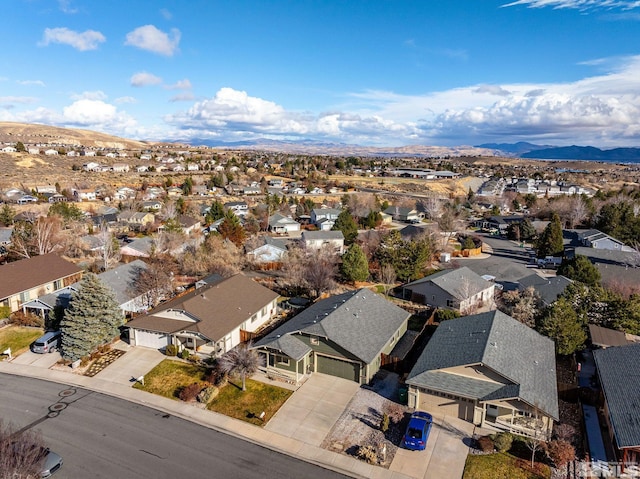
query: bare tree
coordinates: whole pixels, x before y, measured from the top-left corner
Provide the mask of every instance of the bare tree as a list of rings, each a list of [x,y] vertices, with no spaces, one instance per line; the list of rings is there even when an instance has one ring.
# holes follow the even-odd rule
[[[242,383],[242,391],[246,391],[246,377],[256,373],[261,365],[262,358],[257,351],[251,348],[251,344],[240,345],[226,353],[218,359],[218,366],[220,370],[230,375],[240,376]]]
[[[287,252],[283,260],[282,271],[283,275],[278,280],[279,285],[291,294],[299,294],[306,289],[305,282],[306,256],[306,251],[302,248],[298,246],[292,246]]]
[[[535,320],[542,307],[542,302],[539,295],[532,286],[522,291],[515,290],[504,292],[500,299],[500,309],[504,312],[520,322],[530,327],[535,326]]]
[[[12,251],[18,255],[25,258],[29,258],[33,256],[47,254],[55,251],[61,248],[60,241],[61,223],[59,217],[54,216],[50,217],[38,217],[33,223],[25,222],[21,223],[15,227],[12,236]]]
[[[396,272],[393,266],[389,263],[383,265],[380,269],[379,276],[385,292],[385,295],[389,296],[389,292],[393,287],[396,280]]]
[[[335,284],[335,279],[338,261],[337,255],[331,246],[321,248],[318,252],[313,252],[307,255],[307,264],[304,273],[305,281],[312,295],[318,297],[323,293],[333,288]]]
[[[43,440],[41,434],[30,429],[20,433],[14,432],[11,426],[0,422],[0,479],[26,479],[40,477],[46,454],[46,448]]]
[[[172,261],[167,258],[153,254],[148,260],[146,268],[142,268],[137,271],[137,277],[132,286],[136,293],[144,297],[148,306],[152,308],[159,304],[161,300],[165,299],[173,293],[174,266]]]
[[[115,237],[104,222],[100,228],[98,236],[103,247],[101,254],[101,258],[103,262],[103,267],[105,271],[109,269],[110,265],[120,260],[120,248]]]

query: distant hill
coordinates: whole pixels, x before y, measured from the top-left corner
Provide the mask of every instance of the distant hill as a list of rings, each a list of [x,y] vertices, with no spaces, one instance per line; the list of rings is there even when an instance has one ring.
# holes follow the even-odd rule
[[[538,145],[527,142],[519,142],[515,143],[488,143],[476,146],[479,148],[484,148],[497,150],[507,155],[512,155],[519,156],[532,151],[550,148],[554,148],[554,145]]]
[[[568,160],[568,159],[597,161],[620,162],[640,162],[640,148],[617,148],[605,150],[590,146],[574,146],[548,148],[530,151],[521,155],[522,158],[541,159]]]
[[[62,144],[98,148],[113,148],[134,150],[147,148],[154,143],[126,139],[94,131],[78,129],[56,127],[47,125],[10,122],[0,122],[0,143],[14,143],[19,141],[25,144]]]

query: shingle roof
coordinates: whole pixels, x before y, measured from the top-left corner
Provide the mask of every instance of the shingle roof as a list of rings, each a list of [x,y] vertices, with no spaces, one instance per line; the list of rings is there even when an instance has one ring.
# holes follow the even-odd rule
[[[82,272],[80,268],[55,254],[46,254],[10,263],[0,266],[0,299],[3,299],[38,286],[43,285]]]
[[[459,300],[463,300],[473,296],[478,293],[491,287],[491,283],[487,281],[473,271],[466,267],[440,271],[413,282],[407,284],[403,287],[410,289],[414,286],[428,282],[431,282]],[[460,287],[464,284],[464,288]]]
[[[571,280],[563,276],[548,277],[544,278],[535,273],[534,273],[519,280],[522,290],[532,286],[545,304],[549,305],[556,301],[560,295],[564,292],[568,285],[572,283]]]
[[[136,260],[96,275],[100,281],[114,291],[116,300],[120,306],[133,299],[139,295],[135,290],[134,286],[140,272],[147,268],[147,264],[141,260]]]
[[[614,347],[594,351],[594,357],[603,392],[608,406],[610,420],[618,448],[633,447],[640,447],[640,375],[638,375],[638,365],[640,361],[640,344],[630,344],[632,345]]]
[[[300,332],[327,338],[367,364],[371,363],[380,353],[391,337],[408,318],[409,313],[367,289],[364,288],[356,291],[351,291],[319,301],[303,311],[256,343],[256,347],[262,346],[286,351],[280,347],[284,345],[292,349],[290,357],[297,360],[309,351],[308,347],[291,335],[290,337],[305,347],[294,347],[292,341],[282,342],[284,336]]]
[[[407,384],[430,388],[432,384],[449,384],[449,387],[459,386],[459,394],[467,397],[472,396],[481,400],[511,397],[516,393],[519,398],[531,405],[536,407],[558,420],[558,410],[554,342],[499,311],[492,311],[447,321],[439,326],[408,376]],[[478,384],[457,378],[445,378],[452,375],[441,370],[458,366],[474,364],[484,365],[509,380],[512,387],[488,390],[486,385]]]
[[[334,230],[324,231],[321,230],[317,231],[305,231],[301,234],[305,240],[339,240],[344,238],[342,231],[338,230]]]
[[[279,295],[242,274],[237,274],[223,281],[203,286],[183,296],[178,297],[164,304],[145,315],[131,321],[126,325],[134,328],[166,333],[172,333],[185,330],[198,332],[211,341],[216,341],[240,326],[272,301],[277,299]],[[197,320],[193,323],[160,316],[170,310],[182,311]]]

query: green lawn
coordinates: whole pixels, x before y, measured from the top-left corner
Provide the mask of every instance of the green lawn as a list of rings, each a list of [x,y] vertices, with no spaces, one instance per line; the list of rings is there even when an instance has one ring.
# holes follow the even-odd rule
[[[4,351],[8,348],[11,348],[12,354],[15,356],[28,349],[30,344],[36,339],[43,335],[43,331],[41,328],[37,328],[14,326],[9,326],[0,330],[0,352]]]
[[[262,426],[272,417],[292,393],[292,391],[252,380],[246,379],[246,391],[242,392],[240,380],[233,380],[220,390],[219,395],[208,405],[207,409],[238,419]],[[265,413],[264,422],[257,417],[264,411]]]
[[[550,475],[550,470],[548,466],[536,462],[535,472],[530,469],[530,461],[517,458],[507,453],[495,453],[486,455],[468,455],[466,462],[463,477],[463,479],[549,479]]]
[[[139,383],[134,383],[135,388],[173,399],[178,399],[180,391],[184,386],[205,380],[206,369],[192,364],[174,360],[165,359],[149,372],[144,375],[144,386]]]

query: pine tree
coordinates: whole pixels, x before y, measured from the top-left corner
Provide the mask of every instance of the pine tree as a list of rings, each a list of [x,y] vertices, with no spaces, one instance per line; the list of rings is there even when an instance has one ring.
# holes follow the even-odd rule
[[[349,211],[345,209],[338,216],[332,230],[337,230],[342,231],[343,235],[345,239],[344,241],[346,245],[350,245],[356,238],[358,234],[358,227],[357,223]]]
[[[369,275],[369,265],[366,256],[361,247],[357,244],[352,244],[345,253],[342,258],[341,273],[348,281],[356,282],[357,281],[365,281]]]
[[[90,273],[85,275],[77,292],[73,293],[72,298],[61,322],[60,328],[62,332],[62,342],[61,353],[63,358],[73,361],[80,359],[93,351],[99,346],[108,342],[118,334],[118,329],[124,322],[123,314],[115,298],[114,292],[108,287],[104,285],[96,275]]]
[[[212,223],[220,219],[224,218],[225,214],[224,208],[221,202],[216,200],[213,201],[209,210],[206,215],[206,220],[208,223]]]
[[[539,332],[553,339],[556,345],[556,350],[559,355],[569,355],[582,348],[587,338],[584,325],[573,306],[566,298],[560,297],[549,309],[547,313],[540,323]]]
[[[551,221],[546,227],[539,239],[537,245],[537,254],[538,258],[544,258],[547,256],[562,256],[564,249],[562,230],[560,219],[557,213],[553,213]]]
[[[246,237],[246,233],[237,216],[233,212],[231,209],[225,215],[223,221],[218,228],[218,233],[225,239],[229,240],[239,247],[244,243]]]

